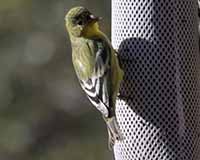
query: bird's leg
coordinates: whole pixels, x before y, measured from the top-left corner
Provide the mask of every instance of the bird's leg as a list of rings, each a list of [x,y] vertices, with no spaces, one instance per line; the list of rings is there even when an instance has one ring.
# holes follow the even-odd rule
[[[124,139],[123,138],[121,131],[120,133],[120,129],[115,116],[114,116],[110,118],[105,118],[104,116],[105,123],[106,121],[108,131],[109,139],[109,148],[112,148],[114,144],[116,141],[120,141]]]
[[[109,128],[107,126],[108,136],[108,146],[109,150],[112,150],[114,145],[115,141],[111,132]]]

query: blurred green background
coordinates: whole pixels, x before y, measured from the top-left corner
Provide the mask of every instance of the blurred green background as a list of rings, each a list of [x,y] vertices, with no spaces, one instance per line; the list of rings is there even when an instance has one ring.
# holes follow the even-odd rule
[[[110,37],[110,1],[106,0],[0,0],[0,160],[105,160],[112,159],[112,153],[107,150],[107,133],[105,125],[100,114],[89,102],[80,88],[71,63],[71,51],[69,39],[65,29],[64,20],[65,13],[72,7],[79,5],[85,6],[91,10],[96,15],[104,17],[101,26],[102,30]]]

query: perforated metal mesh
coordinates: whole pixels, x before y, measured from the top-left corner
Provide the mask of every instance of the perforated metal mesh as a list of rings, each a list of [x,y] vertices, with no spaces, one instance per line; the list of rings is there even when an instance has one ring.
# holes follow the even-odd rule
[[[200,160],[200,61],[198,45],[197,1],[191,0],[112,0],[112,42],[114,47],[118,50],[122,65],[125,71],[125,76],[120,91],[121,96],[117,103],[116,115],[124,138],[123,142],[117,142],[114,148],[115,160]]]

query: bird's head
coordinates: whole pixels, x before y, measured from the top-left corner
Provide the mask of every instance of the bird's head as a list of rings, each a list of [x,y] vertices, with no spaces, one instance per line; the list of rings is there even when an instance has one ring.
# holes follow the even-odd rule
[[[96,34],[94,32],[98,29],[98,25],[97,22],[102,18],[94,16],[89,10],[83,7],[74,7],[76,8],[72,8],[66,15],[65,18],[67,30],[68,30],[69,34],[75,37],[83,37],[92,36],[92,34]]]

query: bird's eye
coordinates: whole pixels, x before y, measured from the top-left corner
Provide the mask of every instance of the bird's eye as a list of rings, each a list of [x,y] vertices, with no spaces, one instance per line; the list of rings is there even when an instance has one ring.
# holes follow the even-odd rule
[[[78,21],[77,25],[78,24],[79,25],[83,25],[83,22],[82,21]]]

